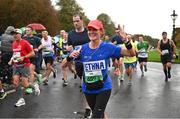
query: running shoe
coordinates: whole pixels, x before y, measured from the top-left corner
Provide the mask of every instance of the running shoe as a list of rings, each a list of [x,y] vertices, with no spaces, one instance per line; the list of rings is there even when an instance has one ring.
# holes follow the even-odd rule
[[[38,74],[37,76],[37,80],[40,85],[43,81],[42,76],[42,74]]]
[[[85,109],[84,118],[90,118],[91,114],[91,109],[87,108]]]
[[[53,77],[56,78],[57,76],[57,69],[54,69],[53,73]]]
[[[74,73],[74,79],[77,79],[77,75],[78,74]]]
[[[144,77],[144,72],[142,72],[141,77]]]
[[[68,82],[64,80],[63,85],[66,86],[68,85]]]
[[[35,96],[36,94],[37,96],[41,94],[40,93],[39,85],[40,84],[36,83],[34,85]]]
[[[4,99],[7,95],[7,93],[5,92],[0,92],[0,99]]]
[[[25,105],[25,101],[24,98],[20,98],[15,104],[15,107],[19,107]]]
[[[48,80],[46,78],[43,82],[44,85],[48,85]]]
[[[169,72],[168,74],[168,78],[170,79],[171,78],[171,74]]]
[[[25,94],[29,94],[33,93],[33,89],[31,88],[27,88],[26,87]]]
[[[121,75],[119,75],[118,78],[120,81],[121,82],[125,81],[124,80],[123,76]]]
[[[168,78],[166,76],[165,81],[166,82],[168,82]]]
[[[147,66],[144,66],[144,71],[147,72]]]

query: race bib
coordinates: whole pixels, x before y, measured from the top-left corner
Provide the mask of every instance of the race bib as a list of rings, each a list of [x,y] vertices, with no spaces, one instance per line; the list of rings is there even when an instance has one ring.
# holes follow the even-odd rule
[[[169,54],[169,50],[162,50],[162,55]]]
[[[141,49],[139,52],[143,53],[147,51],[145,49]]]
[[[94,83],[98,81],[103,80],[103,77],[101,71],[94,71],[92,72],[85,72],[85,82],[88,83]]]
[[[16,62],[20,62],[16,59],[19,58],[21,57],[21,53],[19,52],[14,52],[13,55],[13,62],[18,63]]]
[[[140,51],[139,49],[138,57],[140,57],[144,58],[148,57],[148,54],[145,49],[141,49]]]
[[[85,82],[88,83],[94,83],[98,81],[103,80],[102,70],[106,69],[105,61],[103,60],[99,60],[101,61],[86,62],[84,62],[84,66],[85,78]]]

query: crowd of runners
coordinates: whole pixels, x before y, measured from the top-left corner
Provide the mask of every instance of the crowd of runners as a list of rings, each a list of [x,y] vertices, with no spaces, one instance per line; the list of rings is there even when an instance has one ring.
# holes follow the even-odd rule
[[[136,71],[138,62],[142,78],[148,70],[147,61],[148,63],[148,52],[150,51],[151,47],[148,42],[144,40],[144,37],[140,35],[137,39],[132,38],[132,34],[127,34],[119,24],[116,29],[116,34],[111,38],[104,33],[104,28],[102,22],[98,20],[91,20],[85,28],[82,16],[77,14],[72,17],[74,29],[69,32],[61,29],[59,36],[53,37],[49,35],[47,30],[43,30],[40,35],[34,35],[32,26],[25,26],[25,33],[20,29],[9,26],[1,37],[0,84],[0,99],[4,99],[7,95],[4,89],[3,84],[4,81],[10,80],[16,90],[20,92],[19,98],[15,104],[16,108],[26,104],[25,101],[25,95],[34,92],[36,96],[41,94],[40,85],[47,85],[51,78],[51,73],[54,78],[62,78],[64,87],[69,85],[70,81],[68,75],[68,69],[73,73],[74,79],[78,78],[81,83],[80,87],[85,96],[86,102],[85,113],[84,117],[86,118],[90,116],[93,118],[106,118],[105,109],[111,94],[112,87],[112,83],[111,79],[108,75],[108,66],[114,66],[114,75],[116,75],[122,84],[125,79],[129,80],[127,85],[132,86],[133,74]],[[161,57],[166,83],[171,77],[171,68],[172,58],[176,56],[175,51],[176,46],[173,41],[167,38],[167,32],[162,32],[162,39],[158,41],[157,49]],[[54,62],[58,62],[60,69],[62,69],[62,77],[57,77],[57,70],[54,66]],[[43,74],[42,75],[43,63],[45,67]]]

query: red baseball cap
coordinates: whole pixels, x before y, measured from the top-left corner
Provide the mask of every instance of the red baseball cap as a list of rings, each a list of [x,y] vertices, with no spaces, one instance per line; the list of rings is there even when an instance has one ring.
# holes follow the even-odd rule
[[[101,21],[97,20],[93,20],[89,22],[87,28],[93,28],[97,30],[103,29],[103,25]]]

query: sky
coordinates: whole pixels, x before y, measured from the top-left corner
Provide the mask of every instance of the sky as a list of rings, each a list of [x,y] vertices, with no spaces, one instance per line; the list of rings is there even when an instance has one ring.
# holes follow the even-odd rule
[[[84,11],[86,16],[91,20],[92,20],[96,19],[99,14],[104,13],[105,13],[110,16],[112,21],[116,24],[120,24],[125,26],[125,30],[127,33],[134,34],[139,34],[148,35],[154,38],[156,38],[160,39],[161,38],[161,34],[164,30],[168,33],[168,37],[171,38],[173,21],[170,15],[172,14],[174,9],[176,12],[176,14],[180,15],[180,6],[178,0],[76,0],[78,4],[82,7]],[[176,27],[180,27],[180,17],[178,16],[176,20]]]

